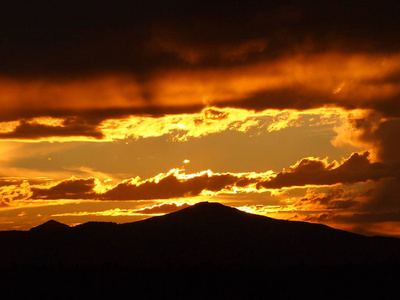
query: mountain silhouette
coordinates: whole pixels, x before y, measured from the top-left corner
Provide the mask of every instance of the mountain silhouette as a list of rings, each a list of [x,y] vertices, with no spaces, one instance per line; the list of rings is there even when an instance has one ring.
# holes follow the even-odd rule
[[[149,269],[156,268],[192,268],[196,267],[241,268],[250,268],[272,266],[308,266],[357,265],[400,262],[400,240],[395,238],[369,237],[331,228],[325,225],[294,221],[279,220],[247,213],[216,203],[203,202],[170,214],[131,223],[119,224],[108,222],[89,222],[73,227],[51,220],[26,232],[0,232],[0,242],[8,247],[0,249],[0,266],[19,265],[41,265],[50,266],[54,264],[65,266],[78,267],[84,265],[97,266],[114,265],[123,267]]]
[[[316,283],[326,288],[328,280],[335,280],[336,289],[332,292],[335,296],[341,288],[346,288],[347,281],[358,282],[363,291],[373,292],[365,287],[364,283],[373,282],[377,288],[375,275],[379,274],[379,282],[386,285],[399,280],[400,250],[400,240],[395,238],[369,237],[331,228],[325,225],[294,221],[285,221],[247,213],[216,203],[203,202],[170,214],[131,223],[119,224],[108,222],[89,222],[73,227],[51,220],[28,231],[6,231],[0,233],[0,266],[2,270],[29,274],[26,269],[41,273],[69,275],[82,290],[81,282],[90,277],[92,284],[97,281],[96,288],[106,287],[111,282],[128,290],[132,282],[145,286],[156,281],[167,290],[179,280],[187,285],[178,291],[188,291],[199,284],[204,286],[200,290],[220,291],[211,282],[216,279],[224,288],[224,298],[227,292],[239,293],[238,287],[244,284],[266,284],[277,293],[287,280],[296,281],[292,286],[305,286]],[[386,279],[387,274],[396,274]],[[178,279],[173,274],[180,274]],[[76,278],[81,278],[78,285]],[[55,280],[51,275],[49,280]],[[274,283],[273,289],[269,283]]]
[[[35,232],[40,231],[48,231],[46,232],[52,231],[56,231],[68,229],[69,227],[68,225],[58,222],[54,220],[50,220],[38,226],[31,228],[29,231]]]

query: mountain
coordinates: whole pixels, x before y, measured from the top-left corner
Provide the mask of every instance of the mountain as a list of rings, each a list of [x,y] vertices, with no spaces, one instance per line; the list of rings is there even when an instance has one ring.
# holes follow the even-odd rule
[[[0,266],[19,265],[41,265],[50,266],[54,264],[71,267],[112,265],[123,267],[147,269],[215,267],[220,268],[254,268],[276,266],[324,266],[367,265],[400,262],[400,239],[369,237],[331,228],[325,225],[302,222],[279,220],[247,213],[216,203],[203,202],[170,214],[137,222],[121,224],[105,222],[90,222],[73,227],[51,220],[26,232],[0,232],[0,242],[8,247],[0,248]]]
[[[372,294],[370,289],[389,285],[399,280],[400,252],[400,240],[395,238],[369,237],[334,229],[324,225],[303,222],[279,220],[247,213],[216,203],[203,202],[170,214],[132,223],[119,224],[106,222],[91,222],[72,227],[51,220],[28,231],[8,231],[0,233],[0,266],[9,276],[10,272],[29,274],[26,270],[32,270],[36,273],[50,272],[49,279],[56,287],[59,282],[55,273],[64,281],[66,276],[83,290],[89,286],[80,286],[86,279],[100,289],[112,283],[129,291],[132,283],[153,291],[152,284],[156,282],[166,290],[173,289],[179,281],[180,290],[191,291],[194,286],[203,292],[210,289],[217,294],[219,290],[212,282],[217,281],[224,291],[236,296],[241,291],[247,298],[249,291],[240,290],[239,286],[258,284],[257,290],[278,292],[277,297],[281,298],[286,283],[290,280],[290,286],[302,287],[317,284],[324,287],[321,293],[328,287],[335,296],[349,284],[358,283],[362,290]],[[32,275],[31,282],[37,282],[39,277]],[[369,287],[364,284],[374,282]],[[187,284],[182,288],[181,283]]]
[[[38,226],[34,227],[29,230],[32,232],[43,231],[47,232],[63,230],[68,229],[69,227],[68,225],[58,222],[54,220],[50,220]]]

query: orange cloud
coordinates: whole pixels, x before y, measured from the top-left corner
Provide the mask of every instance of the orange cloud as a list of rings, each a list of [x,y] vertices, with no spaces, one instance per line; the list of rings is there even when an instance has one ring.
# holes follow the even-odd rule
[[[0,186],[0,207],[5,206],[14,205],[14,202],[18,200],[25,199],[29,199],[32,195],[32,193],[29,187],[29,182],[25,181],[18,185],[6,185]]]
[[[343,210],[360,206],[360,202],[356,200],[361,196],[358,190],[357,192],[351,191],[347,191],[341,187],[337,186],[337,187],[330,188],[328,192],[324,193],[318,193],[313,189],[308,189],[306,195],[298,200],[294,205],[297,209],[313,211],[314,210],[322,210],[326,209],[331,210]]]
[[[52,217],[57,217],[76,216],[80,217],[93,216],[102,216],[119,217],[124,216],[147,215],[162,215],[168,213],[174,212],[193,205],[188,203],[178,203],[171,202],[169,203],[163,203],[137,209],[123,209],[119,208],[111,209],[103,211],[89,211],[91,212],[86,211],[66,213],[53,214]]]
[[[127,200],[152,199],[163,199],[183,197],[191,197],[199,195],[205,190],[212,192],[219,192],[222,190],[231,190],[235,186],[239,188],[248,186],[256,182],[255,178],[247,177],[246,174],[224,173],[213,173],[210,171],[205,171],[195,174],[188,175],[180,173],[180,170],[173,169],[168,174],[160,174],[154,178],[143,181],[133,180],[126,180],[117,185],[100,196],[101,199],[108,200],[118,200],[122,199]]]
[[[338,136],[331,142],[335,145],[339,146],[347,144],[372,149],[376,159],[384,162],[393,164],[399,161],[398,154],[400,150],[400,142],[397,137],[400,131],[400,118],[391,118],[383,117],[381,114],[370,111],[364,112],[352,113],[349,114],[347,120],[334,129],[338,132]]]
[[[95,178],[81,179],[72,178],[67,180],[59,182],[56,184],[49,187],[31,187],[32,194],[31,199],[92,199],[96,197],[95,188],[96,180]]]
[[[379,162],[370,162],[368,152],[363,153],[355,153],[341,163],[313,158],[306,158],[298,162],[287,170],[277,173],[272,172],[260,173],[215,173],[210,170],[187,175],[182,169],[174,169],[167,173],[162,173],[154,177],[144,180],[137,178],[125,180],[114,186],[108,186],[93,177],[85,179],[72,178],[48,184],[31,184],[24,182],[18,185],[13,182],[0,187],[1,206],[16,207],[50,205],[68,203],[72,201],[93,200],[103,201],[112,200],[148,200],[185,198],[189,200],[196,196],[207,197],[220,194],[248,193],[287,190],[276,195],[276,204],[268,205],[238,206],[242,210],[274,217],[324,223],[340,228],[361,232],[374,223],[399,222],[397,211],[400,207],[396,197],[400,193],[398,181],[398,168]],[[149,214],[161,214],[174,211],[179,208],[179,204],[169,203],[131,209],[114,208],[102,211],[84,211],[65,214],[61,213],[56,216],[119,216],[133,216]],[[289,190],[300,187],[307,188],[307,194],[300,196],[284,196]],[[352,185],[369,181],[369,184],[359,187]],[[317,187],[330,187],[330,189],[317,192]],[[356,224],[360,228],[355,228],[352,224]],[[361,226],[364,221],[367,225]]]
[[[252,110],[229,108],[206,107],[200,113],[163,115],[158,117],[150,116],[132,116],[115,119],[109,119],[102,121],[92,121],[79,117],[65,117],[61,118],[43,117],[17,121],[1,122],[3,131],[0,130],[0,139],[11,140],[38,141],[77,141],[81,140],[94,141],[111,141],[119,139],[133,138],[137,139],[170,135],[174,140],[184,141],[192,137],[196,138],[229,130],[245,132],[255,128],[259,133],[276,131],[295,126],[312,126],[328,124],[338,124],[347,118],[352,113],[339,108],[323,108],[300,111],[292,110],[274,110],[270,109],[258,112]]]
[[[331,107],[353,110],[357,109],[379,111],[383,117],[398,116],[399,107],[396,100],[400,94],[400,89],[396,74],[400,73],[400,55],[395,53],[390,55],[355,53],[350,54],[331,50],[326,52],[306,54],[301,53],[280,57],[274,60],[265,60],[228,66],[158,71],[140,81],[133,74],[117,73],[87,77],[83,79],[26,79],[0,78],[0,139],[40,139],[77,137],[91,139],[123,138],[127,135],[141,137],[140,132],[133,129],[147,127],[142,136],[156,136],[177,131],[188,131],[188,136],[199,136],[212,131],[208,123],[217,124],[215,132],[236,126],[236,130],[244,131],[259,124],[259,113],[269,116],[268,110],[290,110],[289,119],[273,122],[267,129],[276,130],[296,120],[296,114],[292,112]],[[214,119],[213,111],[222,114]],[[229,117],[221,118],[226,112]],[[238,123],[232,123],[235,118]]]
[[[371,163],[368,158],[369,154],[367,151],[362,154],[354,153],[352,156],[339,165],[321,160],[312,158],[307,158],[303,159],[287,170],[277,174],[274,178],[257,184],[258,189],[262,187],[269,189],[278,189],[286,187],[290,187],[312,185],[331,185],[339,183],[349,184],[359,182],[364,182],[368,180],[377,180],[386,177],[393,176],[392,170],[388,166],[381,163]]]
[[[221,68],[205,68],[190,70],[170,70],[155,73],[145,81],[139,81],[132,75],[124,75],[120,73],[89,77],[85,79],[56,80],[46,79],[16,79],[4,78],[0,79],[0,103],[3,109],[0,113],[0,121],[13,121],[23,118],[73,116],[90,118],[94,116],[105,119],[107,115],[114,114],[118,116],[141,113],[154,115],[172,112],[174,108],[183,108],[187,113],[210,104],[221,107],[229,106],[260,110],[271,109],[305,109],[321,107],[326,105],[350,108],[374,108],[390,114],[390,105],[396,105],[393,101],[400,93],[400,87],[391,79],[400,71],[399,54],[386,55],[370,54],[350,54],[331,51],[319,54],[301,54],[270,60]]]
[[[123,119],[113,119],[102,122],[99,128],[106,140],[123,139],[129,137],[137,139],[141,138],[156,137],[164,135],[171,135],[176,141],[184,141],[192,137],[196,138],[229,130],[233,130],[243,132],[256,128],[260,133],[276,131],[295,126],[310,126],[339,123],[342,119],[346,119],[349,113],[343,110],[335,108],[323,108],[303,111],[289,110],[267,110],[259,112],[244,109],[224,108],[209,107],[204,109],[199,113],[171,115],[156,118],[148,116],[133,116]]]
[[[371,163],[368,151],[361,154],[355,153],[349,158],[340,163],[335,162],[329,163],[325,160],[310,158],[303,159],[288,169],[279,173],[270,172],[260,173],[251,172],[247,173],[215,173],[209,170],[187,175],[182,169],[173,169],[166,173],[162,173],[150,179],[142,180],[139,177],[125,180],[112,187],[107,186],[94,177],[85,179],[72,178],[47,185],[38,185],[28,187],[31,192],[30,199],[89,199],[112,200],[131,200],[164,199],[187,197],[192,197],[204,194],[261,192],[289,188],[312,186],[329,186],[337,184],[350,184],[369,181],[375,181],[396,176],[395,170],[389,166],[379,162]]]
[[[12,129],[5,132],[0,132],[0,139],[11,140],[45,140],[49,141],[54,140],[79,140],[79,137],[83,137],[87,140],[98,140],[103,138],[103,134],[97,129],[97,124],[89,124],[84,120],[76,117],[72,117],[62,120],[58,119],[48,118],[43,122],[39,122],[35,120],[20,120],[17,125],[16,122],[6,122],[9,123],[13,123],[14,125]],[[57,124],[53,124],[55,120]]]

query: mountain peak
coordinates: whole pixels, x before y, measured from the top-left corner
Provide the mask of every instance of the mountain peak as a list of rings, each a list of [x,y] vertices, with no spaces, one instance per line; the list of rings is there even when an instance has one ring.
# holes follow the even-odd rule
[[[196,209],[197,210],[201,210],[226,211],[232,211],[236,210],[235,208],[223,205],[223,204],[217,202],[213,202],[203,201],[205,202],[200,202],[190,207],[186,208],[188,210],[192,210]]]
[[[180,210],[168,215],[174,216],[179,215],[185,215],[195,217],[193,216],[210,217],[214,216],[216,217],[220,217],[232,215],[235,215],[242,212],[232,207],[226,206],[222,204],[214,202],[201,202],[194,205]]]
[[[30,231],[56,231],[65,229],[70,228],[68,225],[58,222],[54,220],[50,220],[38,226],[37,226],[30,229]]]
[[[196,204],[168,214],[161,216],[151,218],[138,222],[141,223],[165,224],[161,226],[168,226],[172,224],[182,226],[199,226],[204,228],[208,227],[211,232],[215,230],[214,226],[223,226],[224,222],[228,226],[242,222],[249,218],[256,219],[262,218],[266,221],[274,220],[267,217],[256,215],[252,215],[232,207],[226,206],[222,204],[214,202],[201,202]]]

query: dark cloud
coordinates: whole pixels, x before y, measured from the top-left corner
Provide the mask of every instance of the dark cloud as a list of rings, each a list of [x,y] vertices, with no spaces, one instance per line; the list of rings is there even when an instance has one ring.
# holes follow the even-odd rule
[[[376,143],[378,143],[379,147],[378,155],[383,161],[395,163],[400,161],[399,150],[400,152],[400,141],[399,137],[400,131],[400,119],[391,119],[381,123],[377,129],[371,134],[364,138],[371,139]]]
[[[400,7],[398,1],[365,1],[361,4],[354,0],[344,2],[326,1],[316,3],[308,1],[275,1],[271,2],[249,1],[221,1],[217,2],[172,0],[167,3],[161,0],[141,1],[70,1],[64,3],[47,0],[33,2],[2,0],[0,17],[1,39],[0,55],[3,74],[13,76],[80,76],[100,73],[127,72],[142,76],[170,68],[186,68],[193,65],[202,67],[234,64],[263,59],[270,59],[296,51],[318,52],[335,47],[349,52],[366,51],[392,52],[399,50],[400,44],[394,37],[400,29],[397,14]],[[182,57],[182,49],[196,50],[200,59],[193,61]],[[265,40],[269,43],[265,49],[253,41]],[[244,44],[250,44],[249,50],[253,55],[245,55]],[[237,49],[230,52],[225,49]]]
[[[350,116],[348,122],[352,130],[358,134],[354,137],[350,137],[357,143],[358,142],[369,144],[374,148],[379,159],[382,161],[392,164],[400,162],[400,158],[398,154],[400,150],[400,142],[398,138],[400,131],[400,119],[396,118],[383,118],[380,114],[373,112],[362,117],[358,117]]]
[[[204,190],[218,192],[226,188],[230,188],[235,185],[242,186],[255,182],[255,179],[240,178],[234,174],[211,174],[205,173],[201,175],[188,178],[178,178],[175,173],[171,173],[162,178],[157,182],[153,179],[136,183],[129,180],[124,181],[104,193],[100,194],[94,191],[95,185],[95,178],[81,179],[70,179],[61,181],[50,187],[31,187],[32,194],[31,199],[90,199],[113,200],[134,200],[157,199],[166,199],[184,197],[197,196]]]
[[[344,99],[340,99],[330,90],[316,90],[299,83],[293,83],[288,87],[265,90],[260,90],[245,97],[233,100],[229,99],[225,99],[220,103],[214,103],[218,107],[230,106],[247,109],[254,109],[260,111],[267,109],[291,109],[304,110],[323,107],[324,106],[341,107],[348,110],[358,109],[360,108],[373,110],[379,112],[385,116],[399,118],[400,116],[400,104],[398,100],[400,96],[400,91],[394,91],[391,95],[380,94],[374,95],[373,100],[367,101],[363,100],[360,95],[356,94],[366,86],[353,89],[354,95]],[[384,89],[384,85],[388,83],[382,81],[377,89]],[[323,80],[316,77],[315,80],[321,80],[321,85],[326,84]]]
[[[357,223],[361,224],[370,223],[393,222],[400,222],[400,211],[392,211],[388,212],[378,212],[360,213],[356,213],[348,216],[340,215],[334,217],[334,221],[339,221],[347,223]]]
[[[121,200],[168,199],[173,198],[197,196],[203,191],[219,192],[225,190],[232,190],[235,186],[239,189],[248,187],[255,183],[257,188],[278,189],[285,187],[290,187],[310,185],[321,186],[319,185],[351,184],[370,180],[377,181],[383,178],[393,178],[393,170],[383,163],[371,163],[368,157],[369,153],[365,152],[361,154],[355,153],[348,159],[338,166],[316,159],[304,159],[294,166],[270,178],[261,174],[257,177],[231,173],[220,173],[203,172],[199,174],[183,175],[172,171],[168,174],[155,177],[144,181],[126,180],[100,195],[94,191],[95,183],[95,178],[83,179],[71,179],[62,181],[51,187],[32,187],[32,199],[88,199]],[[337,190],[322,198],[318,196],[308,199],[304,199],[303,203],[310,202],[316,202],[329,208],[348,206],[349,207],[356,203],[351,199],[336,201],[339,196],[345,197],[343,190]]]
[[[30,185],[39,185],[44,184],[48,181],[47,180],[46,178],[32,178],[14,177],[5,177],[0,176],[0,188],[5,186],[9,186],[20,185],[23,183],[27,183]]]
[[[277,189],[285,187],[312,185],[331,185],[339,183],[348,184],[359,182],[364,182],[368,180],[377,180],[384,177],[393,176],[393,175],[389,167],[381,163],[371,163],[368,157],[369,153],[365,152],[362,154],[355,153],[340,165],[336,167],[334,164],[328,164],[324,161],[312,159],[303,159],[296,165],[283,172],[277,174],[274,178],[257,184],[257,186],[272,189]]]
[[[204,107],[203,98],[211,98],[212,105],[238,107],[260,110],[270,108],[283,109],[287,108],[304,109],[330,105],[347,108],[372,108],[390,116],[400,116],[399,100],[400,91],[394,87],[387,93],[376,92],[398,84],[400,70],[395,66],[388,71],[379,69],[386,59],[400,52],[400,41],[394,38],[400,30],[397,14],[400,3],[394,0],[361,2],[354,0],[339,2],[331,0],[315,3],[308,1],[221,1],[216,2],[172,0],[167,3],[161,0],[139,1],[70,1],[64,3],[45,0],[32,2],[4,0],[0,8],[0,86],[14,86],[9,91],[0,93],[1,112],[0,121],[23,120],[14,132],[2,134],[0,138],[33,139],[54,136],[85,136],[99,139],[103,136],[96,127],[103,120],[138,114],[158,116],[168,113],[183,113],[198,112]],[[325,83],[331,79],[309,70],[293,71],[297,67],[287,66],[283,78],[294,78],[290,83],[271,87],[261,86],[250,91],[236,94],[232,89],[235,82],[220,84],[218,80],[236,72],[244,78],[255,76],[238,68],[274,66],[272,73],[263,73],[263,78],[282,73],[273,64],[284,65],[290,60],[306,67],[323,54],[341,55],[333,64],[346,71],[352,64],[342,63],[343,57],[373,56],[367,63],[379,71],[360,79],[357,67],[355,74],[331,73],[336,84],[357,82],[349,88],[350,93],[339,97],[331,93],[335,87]],[[159,81],[177,72],[189,82],[170,81],[179,89],[192,91],[185,99],[175,99],[176,95],[163,88]],[[59,117],[80,120],[62,127],[52,128],[42,125],[27,124],[26,120],[41,116]],[[196,93],[199,83],[212,72],[221,72],[204,92]],[[95,80],[102,77],[129,78],[133,82],[110,84]],[[332,65],[314,65],[315,70],[325,69],[329,75]],[[305,83],[300,73],[313,78]],[[374,90],[372,102],[368,97],[370,87]],[[126,87],[136,84],[134,93]],[[321,90],[317,88],[320,84],[328,86]],[[217,87],[224,91],[213,94]],[[126,103],[117,104],[122,97]],[[364,91],[363,97],[358,97],[360,91]],[[397,58],[390,58],[389,65]],[[22,90],[30,90],[25,95]]]
[[[96,193],[92,190],[95,186],[95,178],[81,179],[73,179],[64,180],[49,188],[45,187],[31,187],[32,194],[31,199],[92,199],[96,198]]]
[[[221,191],[222,189],[231,187],[233,185],[238,181],[238,177],[230,174],[216,175],[218,174],[210,175],[206,173],[200,176],[195,176],[191,178],[183,179],[176,178],[176,174],[172,173],[157,182],[153,181],[148,181],[137,184],[128,181],[118,184],[117,186],[101,195],[100,198],[107,200],[129,200],[152,199],[164,199],[195,196],[199,195],[203,190],[207,190],[215,192]]]
[[[395,177],[390,178],[386,178],[382,179],[375,183],[374,187],[369,191],[368,200],[363,206],[362,209],[363,211],[372,212],[383,213],[383,212],[400,211],[400,197],[399,199],[400,191],[400,179]]]
[[[50,126],[45,124],[41,124],[34,121],[21,120],[19,124],[13,131],[5,133],[0,133],[0,139],[36,139],[52,137],[65,137],[80,136],[91,137],[96,139],[100,139],[104,136],[97,128],[96,124],[91,124],[85,120],[81,118],[75,117],[69,117],[64,120],[60,126]]]
[[[359,206],[360,203],[355,199],[357,195],[353,192],[347,191],[340,187],[336,187],[331,189],[326,193],[307,193],[307,195],[299,200],[295,205],[300,208],[306,206],[313,208],[320,209],[338,209],[340,210],[352,208]]]

